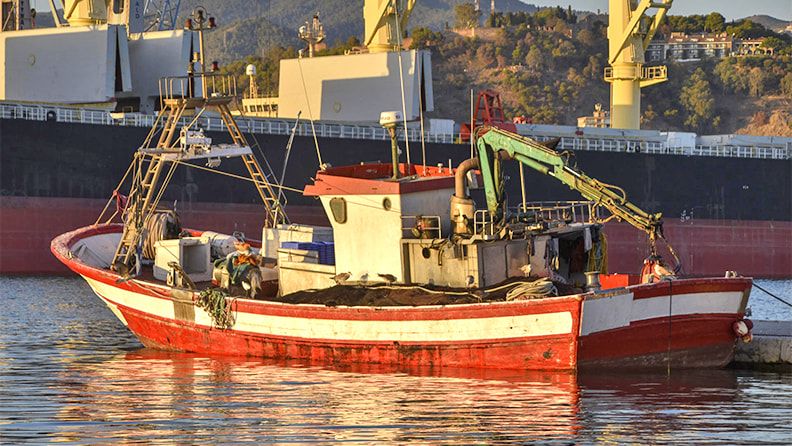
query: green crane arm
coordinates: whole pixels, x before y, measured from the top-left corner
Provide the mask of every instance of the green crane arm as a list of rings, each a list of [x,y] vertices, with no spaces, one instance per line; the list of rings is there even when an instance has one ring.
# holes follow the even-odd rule
[[[578,192],[586,199],[609,210],[615,218],[625,221],[649,235],[653,253],[656,239],[662,237],[662,213],[649,214],[628,201],[625,193],[621,188],[603,183],[569,166],[561,154],[532,139],[493,127],[481,127],[477,141],[477,147],[480,167],[483,179],[489,213],[498,214],[504,200],[501,161],[505,155],[537,171],[554,178]]]

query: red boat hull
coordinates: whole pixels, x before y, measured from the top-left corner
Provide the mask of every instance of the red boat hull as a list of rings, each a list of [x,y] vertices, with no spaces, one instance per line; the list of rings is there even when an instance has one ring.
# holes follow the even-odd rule
[[[616,289],[605,293],[519,301],[443,306],[402,307],[333,307],[235,299],[230,302],[235,324],[229,329],[214,328],[207,314],[195,306],[196,294],[185,290],[176,291],[154,283],[133,280],[118,283],[116,274],[89,266],[72,254],[71,247],[82,239],[120,231],[119,225],[84,228],[59,237],[52,242],[52,253],[72,270],[81,275],[127,327],[147,346],[165,350],[339,363],[362,363],[425,367],[458,367],[518,369],[568,370],[587,366],[657,368],[668,367],[719,367],[730,361],[735,339],[730,326],[742,317],[751,285],[751,279],[693,279]]]

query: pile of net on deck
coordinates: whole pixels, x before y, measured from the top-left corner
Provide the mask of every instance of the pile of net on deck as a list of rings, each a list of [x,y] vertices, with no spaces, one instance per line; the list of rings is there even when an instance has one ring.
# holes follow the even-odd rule
[[[296,304],[317,304],[331,306],[412,306],[462,304],[533,299],[559,295],[574,294],[582,291],[563,284],[553,282],[547,278],[523,278],[485,289],[455,289],[432,286],[398,285],[376,284],[371,285],[351,284],[338,285],[320,290],[304,290],[280,297],[276,301]]]

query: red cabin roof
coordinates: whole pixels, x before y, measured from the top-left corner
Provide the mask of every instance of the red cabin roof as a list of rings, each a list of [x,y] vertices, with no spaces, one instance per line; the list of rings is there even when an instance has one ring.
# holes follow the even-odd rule
[[[336,167],[331,167],[323,171],[318,171],[313,184],[306,185],[304,192],[305,196],[402,194],[450,188],[454,188],[454,170],[447,167],[425,166],[414,164],[399,163],[399,169],[402,177],[397,180],[392,179],[392,164],[380,163],[352,165]]]

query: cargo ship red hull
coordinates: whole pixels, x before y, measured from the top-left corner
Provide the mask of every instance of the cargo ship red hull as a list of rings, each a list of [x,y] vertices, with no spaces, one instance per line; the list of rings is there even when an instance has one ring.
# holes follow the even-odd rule
[[[737,271],[740,275],[765,278],[788,278],[792,276],[792,222],[719,220],[701,220],[688,221],[668,220],[665,224],[666,235],[678,252],[686,274],[693,276],[722,276],[726,270]],[[90,199],[25,197],[0,197],[0,274],[64,274],[69,270],[48,254],[50,242],[56,236],[77,227],[93,224],[98,210],[105,204],[105,200]],[[258,205],[197,203],[180,205],[181,218],[189,227],[210,227],[227,232],[238,230],[258,239],[261,229],[261,213]],[[607,223],[606,228],[610,253],[609,271],[638,274],[647,253],[643,234],[624,223]],[[326,217],[319,206],[291,206],[287,208],[293,221],[308,224],[326,224]]]

